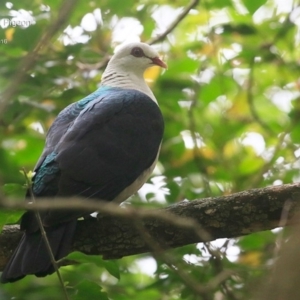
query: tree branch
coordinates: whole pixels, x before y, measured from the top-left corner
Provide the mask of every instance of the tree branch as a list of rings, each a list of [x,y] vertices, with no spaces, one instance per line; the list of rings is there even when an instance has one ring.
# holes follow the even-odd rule
[[[135,219],[140,218],[145,228],[152,238],[164,248],[174,248],[193,243],[213,240],[219,238],[230,238],[245,235],[259,231],[269,230],[279,226],[284,205],[289,200],[290,209],[285,217],[286,226],[293,223],[292,218],[300,209],[300,183],[249,190],[222,197],[207,198],[199,200],[181,202],[163,209],[150,210],[130,208],[119,208],[115,205],[110,203],[98,203],[68,200],[51,201],[51,205],[61,209],[62,207],[70,209],[70,205],[74,208],[96,209],[101,212],[101,218],[79,221],[73,244],[73,250],[81,251],[88,254],[100,254],[109,259],[141,253],[149,252],[151,250],[135,225]],[[6,226],[0,236],[0,270],[2,270],[12,252],[16,247],[21,235],[17,226]],[[33,204],[29,205],[18,202],[1,201],[2,207],[18,208],[22,207],[34,208]],[[39,202],[35,205],[41,207],[49,206],[49,202]]]

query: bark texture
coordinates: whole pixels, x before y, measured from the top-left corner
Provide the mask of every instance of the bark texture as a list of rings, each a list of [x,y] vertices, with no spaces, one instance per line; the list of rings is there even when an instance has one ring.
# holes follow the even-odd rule
[[[147,252],[157,248],[157,244],[161,248],[174,248],[193,243],[214,240],[218,238],[230,238],[245,235],[259,231],[269,230],[281,226],[289,225],[294,222],[293,216],[300,211],[300,183],[244,191],[226,196],[190,201],[186,201],[158,210],[158,215],[165,214],[168,218],[155,217],[152,210],[151,216],[134,214],[130,217],[117,217],[112,214],[103,216],[97,219],[90,219],[83,221],[79,221],[73,245],[73,250],[81,251],[87,254],[101,254],[107,259],[120,258],[125,256]],[[0,271],[1,271],[21,237],[18,226],[6,226],[0,235]],[[155,248],[150,242],[155,240]]]

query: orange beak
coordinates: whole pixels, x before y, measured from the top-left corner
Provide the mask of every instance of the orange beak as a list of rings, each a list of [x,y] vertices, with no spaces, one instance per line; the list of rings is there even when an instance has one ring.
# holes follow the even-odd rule
[[[159,57],[155,57],[151,59],[153,63],[154,64],[166,69],[168,68],[166,63],[162,61]]]

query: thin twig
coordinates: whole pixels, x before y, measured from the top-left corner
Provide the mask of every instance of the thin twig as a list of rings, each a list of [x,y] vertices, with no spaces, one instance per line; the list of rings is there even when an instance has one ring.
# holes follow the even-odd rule
[[[46,246],[52,264],[57,275],[66,300],[69,300],[69,297],[61,275],[56,261],[52,251],[51,246],[47,237],[47,235],[42,222],[39,211],[35,211],[35,214],[43,240]],[[32,190],[32,186],[31,182],[28,177],[26,172],[23,168],[23,172],[26,180],[27,185],[30,195],[30,197],[33,203],[36,203],[36,200]]]
[[[45,111],[49,113],[53,111],[55,109],[54,105],[42,104],[35,101],[24,99],[20,101],[20,103],[25,104],[32,107]]]
[[[187,16],[191,9],[192,9],[198,5],[199,1],[200,0],[192,0],[183,10],[177,17],[170,25],[165,31],[165,32],[160,35],[159,35],[156,37],[152,38],[145,43],[148,43],[150,45],[157,43],[163,40],[164,40],[165,37],[174,30],[179,23]]]
[[[82,71],[89,71],[102,69],[106,68],[107,65],[111,57],[111,55],[106,54],[102,59],[100,62],[95,63],[91,64],[79,62],[80,61],[76,62],[76,66]]]
[[[275,162],[277,158],[278,153],[282,148],[286,137],[290,131],[288,128],[285,132],[281,133],[278,137],[277,143],[274,148],[273,154],[270,160],[264,164],[264,165],[256,175],[252,178],[250,184],[247,186],[251,186],[256,187],[263,181],[263,176],[269,169],[273,167]]]
[[[233,276],[235,272],[228,273],[225,269],[224,271],[223,261],[222,257],[221,252],[217,247],[217,249],[213,249],[210,243],[204,243],[205,246],[207,250],[212,257],[214,259],[210,259],[211,265],[215,272],[215,278],[219,278],[219,277],[223,279],[219,284],[220,284],[228,298],[228,299],[233,300],[237,300],[236,296],[235,295],[230,289],[226,282],[226,280],[230,278],[232,274]],[[228,275],[224,277],[224,274]]]
[[[43,200],[33,203],[24,203],[20,201],[8,200],[0,199],[0,208],[19,209],[38,211],[49,209],[49,208],[59,210],[67,209],[70,210],[76,210],[80,209],[83,211],[92,212],[96,211],[102,213],[124,218],[132,219],[136,214],[140,219],[149,218],[155,218],[169,223],[169,224],[177,226],[183,229],[192,229],[199,238],[203,241],[211,240],[210,234],[201,227],[196,220],[188,217],[175,215],[165,210],[160,210],[162,211],[138,208],[138,209],[131,207],[126,207],[126,209],[120,207],[116,204],[112,202],[93,200],[80,199],[79,197],[71,197],[69,198],[55,198],[56,201],[50,200]]]

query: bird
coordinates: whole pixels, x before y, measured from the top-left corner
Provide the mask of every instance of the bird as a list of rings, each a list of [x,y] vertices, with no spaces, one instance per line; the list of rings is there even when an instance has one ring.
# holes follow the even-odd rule
[[[157,66],[167,69],[167,65],[159,56],[156,50],[151,46],[145,43],[138,42],[120,45],[108,63],[104,72],[98,89],[83,99],[68,106],[60,112],[48,131],[44,149],[35,167],[31,190],[37,201],[42,201],[43,197],[54,199],[57,197],[69,197],[76,196],[81,197],[82,201],[97,200],[113,201],[119,204],[138,191],[147,180],[153,171],[158,159],[164,132],[164,120],[156,98],[144,78],[144,71],[150,67]],[[33,274],[40,278],[51,274],[55,271],[41,234],[35,213],[31,211],[26,211],[21,218],[20,225],[23,235],[18,246],[6,266],[1,276],[1,283],[13,282],[21,279],[27,275]],[[61,259],[69,253],[76,228],[77,219],[93,212],[77,210],[55,210],[50,207],[45,211],[41,211],[40,216],[50,244],[55,260]]]

